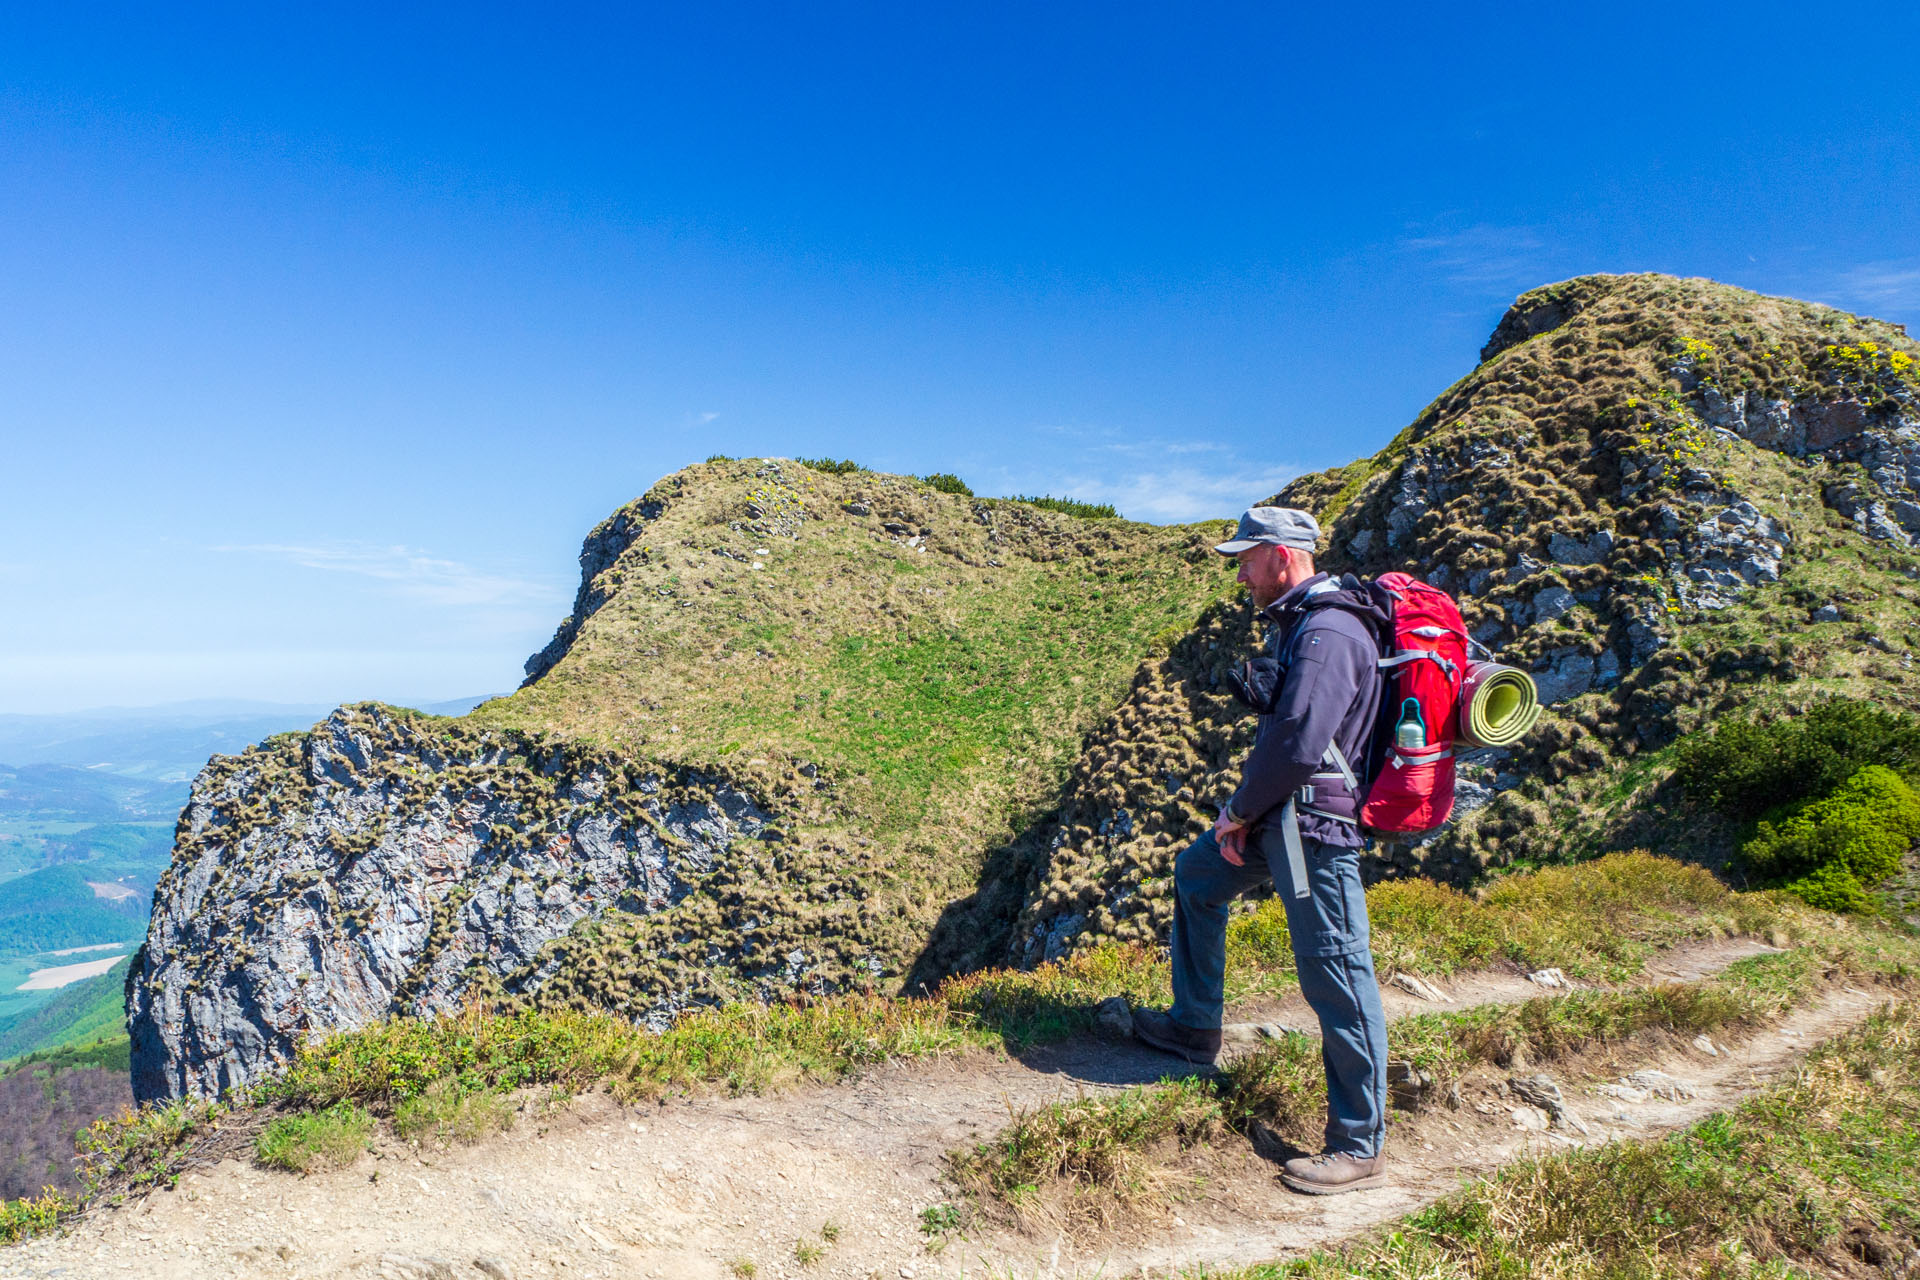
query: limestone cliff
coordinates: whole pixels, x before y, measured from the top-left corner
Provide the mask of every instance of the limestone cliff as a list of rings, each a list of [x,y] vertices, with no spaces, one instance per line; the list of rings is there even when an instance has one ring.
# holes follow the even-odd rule
[[[179,827],[174,862],[157,889],[149,935],[129,978],[135,1094],[142,1100],[218,1092],[257,1081],[284,1063],[306,1037],[394,1015],[425,1016],[539,987],[549,975],[541,949],[582,922],[614,909],[641,913],[669,906],[768,824],[768,813],[742,788],[686,771],[638,768],[616,758],[496,732],[469,732],[370,706],[338,711],[313,732],[218,759],[198,776]]]

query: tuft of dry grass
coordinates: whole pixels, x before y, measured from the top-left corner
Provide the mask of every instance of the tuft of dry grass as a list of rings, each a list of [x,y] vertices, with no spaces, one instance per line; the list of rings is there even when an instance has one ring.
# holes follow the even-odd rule
[[[488,1089],[462,1089],[456,1080],[442,1079],[429,1084],[418,1094],[399,1103],[393,1110],[393,1131],[404,1141],[445,1145],[469,1145],[511,1127],[515,1113],[512,1100],[499,1091]]]
[[[1170,1168],[1169,1151],[1182,1152],[1217,1138],[1225,1129],[1225,1111],[1211,1086],[1201,1079],[1187,1079],[1042,1107],[1015,1114],[1010,1125],[992,1140],[949,1155],[949,1173],[964,1192],[1005,1205],[1026,1225],[1061,1225],[1075,1231],[1113,1226],[1120,1216],[1163,1203],[1183,1179]]]
[[[364,1151],[376,1125],[374,1119],[362,1106],[344,1101],[319,1110],[281,1117],[271,1122],[259,1136],[255,1145],[255,1159],[263,1166],[304,1173],[317,1168],[346,1167]]]

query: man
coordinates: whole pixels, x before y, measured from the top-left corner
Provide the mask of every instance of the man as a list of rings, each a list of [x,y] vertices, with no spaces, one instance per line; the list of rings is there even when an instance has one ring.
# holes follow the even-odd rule
[[[1363,767],[1381,696],[1379,631],[1387,617],[1361,593],[1348,591],[1313,566],[1320,529],[1309,512],[1257,506],[1242,515],[1234,537],[1215,549],[1239,561],[1238,581],[1251,592],[1256,614],[1270,625],[1268,652],[1282,668],[1270,710],[1263,714],[1239,787],[1212,828],[1177,856],[1171,947],[1174,1003],[1167,1013],[1137,1009],[1132,1025],[1139,1040],[1200,1065],[1213,1064],[1221,1046],[1226,925],[1231,900],[1270,879],[1285,907],[1302,994],[1320,1021],[1329,1100],[1325,1153],[1286,1161],[1281,1180],[1295,1191],[1324,1195],[1376,1186],[1384,1180],[1387,1043],[1359,869],[1358,788],[1351,765]]]

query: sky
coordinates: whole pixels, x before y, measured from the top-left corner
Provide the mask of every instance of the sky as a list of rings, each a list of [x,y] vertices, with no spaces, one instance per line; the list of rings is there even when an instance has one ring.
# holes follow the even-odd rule
[[[0,714],[220,697],[323,704],[368,698],[417,703],[509,690],[568,608],[585,531],[659,477],[711,454],[850,457],[878,470],[958,473],[982,494],[1050,493],[1103,502],[1152,522],[1230,515],[1297,475],[1374,451],[1471,365],[1508,302],[1529,287],[1594,271],[1668,270],[1920,323],[1920,11],[1893,5],[1846,17],[1790,6],[1169,5],[1034,5],[6,6],[0,26]]]

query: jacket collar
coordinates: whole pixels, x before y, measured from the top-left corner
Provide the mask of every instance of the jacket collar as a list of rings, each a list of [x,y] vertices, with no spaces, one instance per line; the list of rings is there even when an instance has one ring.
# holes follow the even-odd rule
[[[1271,621],[1281,621],[1288,615],[1300,609],[1310,597],[1336,589],[1337,585],[1328,573],[1321,572],[1291,588],[1262,611],[1263,615]]]

